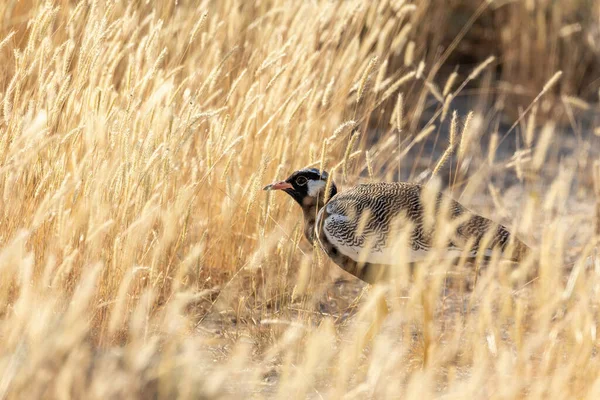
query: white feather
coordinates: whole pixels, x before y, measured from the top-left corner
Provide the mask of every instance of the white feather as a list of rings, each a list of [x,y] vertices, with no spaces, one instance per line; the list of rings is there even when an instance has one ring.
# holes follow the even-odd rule
[[[309,196],[312,197],[317,197],[320,191],[326,186],[326,182],[321,180],[309,180],[307,183],[307,191]]]

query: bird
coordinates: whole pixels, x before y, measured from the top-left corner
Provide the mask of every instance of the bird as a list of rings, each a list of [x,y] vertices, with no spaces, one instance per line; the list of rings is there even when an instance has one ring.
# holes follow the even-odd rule
[[[444,209],[455,227],[444,244],[440,262],[450,258],[456,259],[464,253],[472,261],[479,256],[488,260],[496,249],[502,258],[515,262],[523,261],[532,250],[504,226],[473,212],[458,202],[438,191],[433,191],[433,202],[428,203],[428,190],[421,184],[406,182],[363,183],[340,192],[327,172],[316,168],[305,168],[293,172],[287,179],[267,185],[262,190],[281,190],[291,196],[302,208],[304,219],[304,235],[310,243],[317,242],[332,261],[344,270],[368,283],[373,284],[389,278],[395,266],[404,263],[412,265],[426,259],[432,250],[437,249],[435,231],[439,226]],[[406,232],[407,251],[403,252],[404,258],[398,250],[398,237],[402,237],[402,232]],[[436,224],[427,221],[426,210],[432,209]]]

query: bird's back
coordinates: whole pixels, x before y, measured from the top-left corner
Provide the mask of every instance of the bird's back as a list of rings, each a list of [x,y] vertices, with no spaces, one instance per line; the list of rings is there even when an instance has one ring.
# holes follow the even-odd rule
[[[397,258],[397,241],[403,232],[408,235],[409,259],[405,262],[412,262],[424,259],[432,246],[434,232],[425,222],[426,201],[423,186],[411,183],[398,182],[394,183],[377,183],[361,184],[337,194],[321,209],[317,218],[316,233],[322,246],[337,263],[336,258],[345,257],[359,263],[388,265],[402,263]],[[454,257],[462,251],[465,246],[469,246],[473,257],[489,231],[489,239],[483,250],[489,252],[496,247],[505,252],[510,241],[514,241],[511,259],[519,261],[529,249],[519,240],[511,237],[510,232],[503,226],[473,213],[454,200],[439,193],[434,193],[431,202],[433,217],[432,227],[439,223],[442,210],[446,210],[446,214],[449,220],[461,219],[457,227],[447,244],[447,253]],[[405,233],[407,225],[410,225],[410,231]]]

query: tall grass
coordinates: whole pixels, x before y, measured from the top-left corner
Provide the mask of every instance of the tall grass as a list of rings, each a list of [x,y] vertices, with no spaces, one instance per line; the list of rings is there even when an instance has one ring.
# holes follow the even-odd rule
[[[590,133],[580,128],[581,109],[592,110],[598,101],[558,82],[585,79],[554,53],[556,63],[534,72],[533,95],[515,108],[512,130],[496,132],[498,116],[483,109],[462,116],[454,112],[454,100],[475,87],[482,96],[506,84],[499,83],[492,67],[505,64],[511,50],[499,46],[493,59],[488,53],[476,63],[444,76],[448,57],[435,47],[442,42],[435,24],[452,7],[445,2],[363,1],[224,1],[213,2],[11,1],[0,3],[0,213],[0,397],[5,398],[232,398],[259,397],[327,398],[522,397],[597,397],[599,393],[597,346],[599,264],[595,257],[600,226],[598,153]],[[344,187],[361,181],[405,178],[424,182],[434,177],[467,205],[510,226],[536,249],[536,257],[513,272],[496,260],[476,278],[473,266],[424,264],[411,277],[406,270],[393,284],[369,289],[351,279],[303,240],[300,211],[287,197],[260,192],[263,185],[308,164],[334,172],[337,185]],[[557,98],[578,136],[562,135],[551,114],[531,116],[534,109]],[[393,312],[374,338],[368,332],[380,300],[385,297]],[[519,270],[537,267],[539,278],[530,283]],[[509,141],[518,145],[510,153],[498,150]],[[452,134],[447,144],[444,124],[452,122]],[[504,26],[511,32],[520,30],[512,21]],[[551,47],[551,40],[542,36],[537,41]]]

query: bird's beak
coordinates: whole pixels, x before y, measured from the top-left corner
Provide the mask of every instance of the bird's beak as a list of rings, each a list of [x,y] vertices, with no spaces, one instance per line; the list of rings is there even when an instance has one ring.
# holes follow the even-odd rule
[[[268,185],[263,188],[263,190],[276,190],[293,189],[293,186],[289,183],[285,181],[280,181]]]

